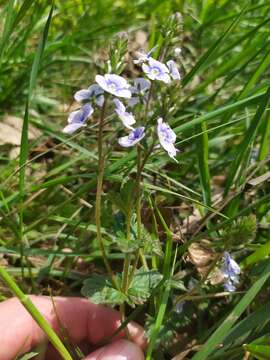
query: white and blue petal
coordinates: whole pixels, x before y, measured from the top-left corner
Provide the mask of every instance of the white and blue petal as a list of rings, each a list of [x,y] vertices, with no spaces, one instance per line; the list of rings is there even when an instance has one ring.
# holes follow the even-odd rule
[[[79,129],[86,126],[86,124],[82,123],[71,123],[64,127],[64,129],[62,131],[63,133],[71,135],[72,134]]]
[[[235,287],[239,282],[239,276],[241,272],[241,270],[239,266],[236,261],[232,258],[228,252],[224,253],[223,261],[223,265],[221,270],[223,274],[225,282],[224,281],[224,286],[227,291],[235,291]]]
[[[119,117],[122,122],[124,126],[130,129],[133,129],[132,125],[136,123],[135,119],[132,113],[126,112],[126,109],[124,105],[120,100],[116,99],[114,99],[113,102],[114,102],[116,106],[115,111]]]
[[[78,91],[74,94],[74,98],[77,102],[86,101],[84,100],[89,100],[91,97],[91,91],[90,93],[89,89],[83,89]]]
[[[158,138],[161,145],[167,152],[169,156],[175,160],[175,156],[176,156],[179,150],[175,148],[174,144],[176,140],[176,135],[170,127],[169,125],[164,122],[162,118],[160,118],[156,121],[158,122],[157,129]]]
[[[173,80],[180,80],[181,78],[179,71],[174,61],[173,60],[169,60],[167,63],[168,68],[171,76]]]
[[[145,72],[149,79],[153,80],[157,80],[162,81],[166,83],[169,83],[171,80],[169,74],[169,70],[166,65],[152,58],[150,58],[148,64],[145,64],[145,62],[142,66],[143,71]]]
[[[145,135],[144,131],[145,129],[145,127],[140,127],[136,128],[127,136],[122,137],[118,139],[118,143],[123,147],[129,147],[133,146],[139,142],[141,140],[142,140]]]
[[[103,90],[112,94],[116,96],[127,98],[131,98],[131,92],[129,88],[130,86],[124,78],[118,75],[112,74],[105,74],[104,76],[100,75],[96,75],[95,79],[97,83]]]
[[[74,94],[74,98],[77,102],[81,102],[89,100],[95,98],[96,102],[98,106],[102,106],[104,101],[104,97],[103,95],[104,91],[103,90],[99,85],[95,84],[93,84],[87,89],[83,89],[78,91]]]
[[[128,100],[128,106],[132,107],[139,103],[141,98],[144,101],[146,101],[151,84],[152,83],[148,80],[143,78],[135,78],[133,81],[133,85],[130,89],[132,94],[132,98]]]
[[[63,130],[64,134],[65,133],[71,134],[77,130],[81,127],[85,126],[85,123],[90,116],[91,116],[94,111],[94,110],[91,104],[87,103],[81,107],[81,109],[74,111],[69,114],[68,120],[68,124]]]

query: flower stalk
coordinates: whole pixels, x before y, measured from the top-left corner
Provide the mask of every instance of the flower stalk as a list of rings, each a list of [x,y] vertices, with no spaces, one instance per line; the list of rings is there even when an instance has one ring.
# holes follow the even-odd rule
[[[98,243],[106,269],[111,278],[113,285],[118,289],[118,284],[109,262],[106,252],[102,236],[101,227],[101,208],[102,194],[104,174],[105,160],[105,155],[103,149],[103,129],[106,111],[107,98],[106,96],[101,110],[101,112],[98,133],[98,162],[97,185],[96,196],[95,219],[96,225],[97,239]]]

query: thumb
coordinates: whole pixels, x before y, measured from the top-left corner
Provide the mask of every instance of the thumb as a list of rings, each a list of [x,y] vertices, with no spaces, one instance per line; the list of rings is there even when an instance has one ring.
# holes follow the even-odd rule
[[[91,354],[90,354],[83,360],[144,360],[144,356],[142,350],[138,346],[131,342],[126,340],[119,340],[114,342],[99,349]]]

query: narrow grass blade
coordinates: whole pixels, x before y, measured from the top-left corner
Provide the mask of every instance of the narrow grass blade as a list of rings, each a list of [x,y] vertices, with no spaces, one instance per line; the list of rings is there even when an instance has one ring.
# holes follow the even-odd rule
[[[262,360],[268,360],[270,357],[270,346],[263,345],[249,344],[250,345],[245,345],[244,348],[253,356],[257,359]]]
[[[237,18],[233,20],[233,21],[228,27],[225,31],[217,40],[208,50],[199,60],[195,66],[192,69],[184,78],[181,85],[185,86],[194,76],[202,67],[208,60],[208,59],[214,55],[219,47],[226,39],[231,31],[233,30],[240,20],[247,7],[246,5],[239,14]]]
[[[208,340],[203,346],[202,350],[201,350],[192,357],[192,360],[203,360],[207,359],[210,354],[215,350],[218,345],[222,343],[231,327],[235,324],[238,319],[254,299],[270,276],[270,264],[268,264],[263,272],[260,277],[253,285],[236,306],[230,314],[212,335]]]
[[[4,268],[0,266],[0,277],[14,294],[18,298],[22,304],[35,320],[48,337],[51,342],[57,350],[62,357],[66,360],[72,360],[72,359],[65,347],[58,336],[36,307],[34,305],[28,296],[24,294],[18,286],[13,279]]]
[[[10,0],[7,6],[6,11],[6,15],[4,27],[3,32],[3,34],[1,38],[0,47],[0,59],[2,59],[2,56],[9,39],[9,37],[12,31],[12,28],[14,20],[14,6],[15,0]]]
[[[205,122],[204,122],[197,126],[197,131],[202,133],[198,138],[196,143],[197,151],[198,167],[203,196],[204,204],[208,206],[211,206],[211,193],[210,176],[208,160],[209,153],[208,152],[208,140],[207,127]]]
[[[20,234],[22,265],[22,276],[23,274],[23,231],[24,233],[23,224],[23,199],[25,191],[25,164],[27,160],[28,156],[29,147],[28,138],[29,116],[29,106],[31,99],[32,94],[37,80],[37,76],[40,63],[46,42],[48,34],[50,24],[53,12],[54,5],[52,4],[50,12],[46,22],[42,37],[39,43],[35,58],[33,64],[30,76],[28,98],[27,96],[24,118],[20,145],[19,168],[20,166],[19,176],[19,180],[20,206],[20,210],[19,214],[20,220],[19,219],[20,227]]]
[[[269,153],[269,149],[270,149],[269,145],[270,131],[270,117],[268,114],[267,116],[264,120],[264,123],[262,127],[261,134],[262,137],[259,151],[258,160],[260,161],[264,160]]]
[[[174,128],[174,130],[177,134],[181,132],[186,131],[198,124],[199,124],[205,121],[208,121],[226,113],[226,112],[231,110],[235,110],[244,106],[247,106],[248,104],[261,99],[265,94],[265,92],[261,92],[254,95],[244,99],[236,102],[232,104],[226,105],[210,112],[206,114],[199,116],[196,118],[185,123]]]
[[[241,264],[242,267],[247,267],[265,259],[270,253],[270,242],[266,242],[268,243],[262,245],[256,250],[242,261]]]
[[[244,168],[240,169],[241,164],[244,159],[247,152],[251,144],[257,133],[259,125],[260,125],[262,117],[269,101],[270,95],[270,86],[262,99],[254,117],[249,128],[244,137],[241,143],[240,143],[236,152],[236,157],[230,168],[226,183],[225,194],[227,194],[234,181],[236,174],[239,179],[242,175]]]

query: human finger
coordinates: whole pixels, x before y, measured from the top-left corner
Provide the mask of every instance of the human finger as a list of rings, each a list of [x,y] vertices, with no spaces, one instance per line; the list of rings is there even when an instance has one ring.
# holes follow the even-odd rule
[[[86,340],[93,344],[100,342],[103,339],[111,336],[120,325],[120,316],[118,312],[109,308],[99,305],[94,304],[86,299],[80,298],[70,298],[58,297],[54,298],[55,309],[50,297],[30,296],[32,301],[51,325],[56,332],[60,334],[59,321],[66,328],[70,338],[76,343]],[[8,360],[13,358],[20,353],[27,352],[46,338],[45,334],[31,316],[17,299],[13,298],[4,302],[0,303],[0,329],[1,337],[0,360]],[[144,346],[143,330],[140,326],[134,323],[130,323],[128,327],[131,339],[140,346]],[[123,330],[117,338],[125,336]]]
[[[122,339],[111,343],[99,349],[93,353],[87,356],[84,360],[124,360],[122,359],[129,360],[143,360],[144,356],[142,351],[140,347],[133,343],[127,340]]]

